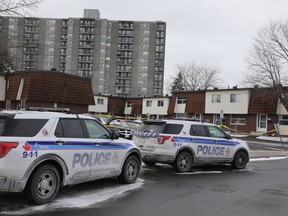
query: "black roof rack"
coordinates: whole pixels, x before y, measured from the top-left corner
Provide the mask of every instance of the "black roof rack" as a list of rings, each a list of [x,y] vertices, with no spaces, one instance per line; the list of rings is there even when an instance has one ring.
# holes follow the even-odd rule
[[[44,112],[45,111],[56,112],[71,113],[69,108],[61,108],[45,107],[29,107],[29,109],[27,110],[34,111],[40,111]]]
[[[188,121],[201,122],[198,118],[193,118],[195,117],[190,118],[184,117],[178,117],[174,119],[177,120],[183,120]]]

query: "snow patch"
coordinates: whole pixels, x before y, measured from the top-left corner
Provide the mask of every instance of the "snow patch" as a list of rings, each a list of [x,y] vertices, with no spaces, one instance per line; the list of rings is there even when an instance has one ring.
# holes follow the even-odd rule
[[[280,160],[287,159],[288,157],[288,156],[284,156],[282,157],[274,157],[260,158],[251,158],[250,161],[265,161],[276,160]]]
[[[53,203],[46,204],[38,206],[28,207],[22,210],[17,210],[2,212],[0,214],[19,215],[29,215],[33,213],[45,211],[45,212],[50,211],[55,211],[55,209],[72,208],[78,208],[87,207],[107,200],[113,198],[118,197],[125,196],[127,192],[135,190],[139,188],[144,184],[144,180],[138,178],[136,182],[132,184],[126,184],[121,186],[117,186],[106,188],[102,190],[96,189],[98,190],[93,190],[88,193],[77,193],[74,197],[68,196],[70,197],[59,196],[59,198],[56,198]]]

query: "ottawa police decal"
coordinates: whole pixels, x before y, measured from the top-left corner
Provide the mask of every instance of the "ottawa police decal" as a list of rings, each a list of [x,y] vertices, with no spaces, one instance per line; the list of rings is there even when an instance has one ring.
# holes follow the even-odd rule
[[[86,152],[84,153],[75,153],[73,157],[72,166],[72,168],[83,168],[92,167],[105,166],[118,163],[119,159],[117,152],[114,152],[113,154],[110,152],[98,152],[94,153],[90,152]]]

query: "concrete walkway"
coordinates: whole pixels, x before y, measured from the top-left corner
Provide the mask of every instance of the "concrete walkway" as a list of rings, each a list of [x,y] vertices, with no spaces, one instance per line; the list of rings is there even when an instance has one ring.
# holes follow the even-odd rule
[[[288,145],[287,138],[282,140],[278,137],[258,136],[259,137],[254,136],[250,136],[248,137],[238,138],[244,140],[265,145],[266,146],[278,146],[280,150],[250,150],[250,158],[261,158],[280,157],[288,157]]]

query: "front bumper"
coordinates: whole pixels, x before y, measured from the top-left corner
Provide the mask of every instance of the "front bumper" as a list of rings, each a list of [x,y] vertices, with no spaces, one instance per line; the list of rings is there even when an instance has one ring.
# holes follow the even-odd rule
[[[20,181],[16,181],[6,177],[1,177],[0,175],[0,191],[3,192],[22,192],[26,184],[26,182]]]

